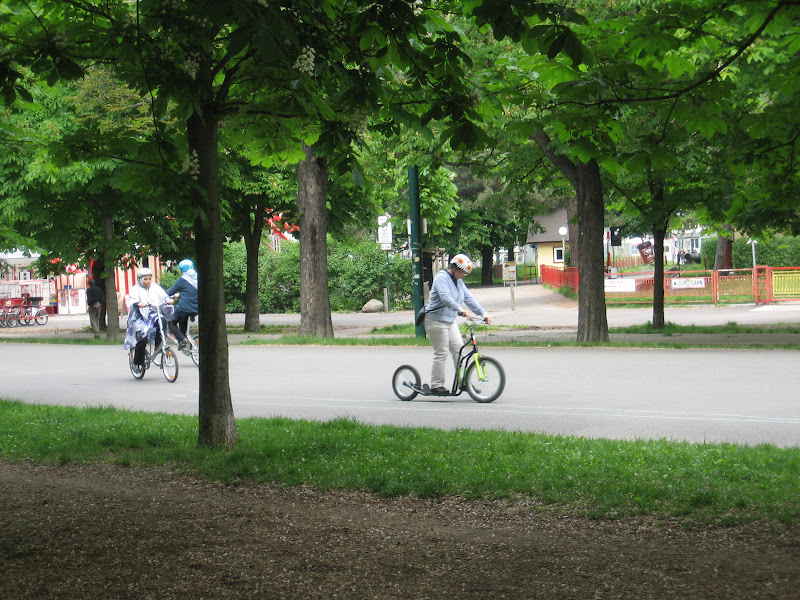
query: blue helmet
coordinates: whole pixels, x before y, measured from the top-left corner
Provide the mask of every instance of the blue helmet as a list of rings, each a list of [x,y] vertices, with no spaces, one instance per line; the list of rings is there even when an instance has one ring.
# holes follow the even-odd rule
[[[180,261],[178,265],[181,271],[184,272],[194,269],[194,265],[192,261],[189,259],[184,259]]]

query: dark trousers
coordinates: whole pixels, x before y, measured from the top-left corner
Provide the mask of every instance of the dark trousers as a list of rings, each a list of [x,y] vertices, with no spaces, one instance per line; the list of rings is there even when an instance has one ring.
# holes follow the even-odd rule
[[[142,339],[138,341],[135,347],[134,358],[134,364],[139,365],[144,364],[144,356],[148,339],[147,337],[143,337]],[[155,347],[158,347],[162,340],[160,330],[157,326],[155,340]]]
[[[177,313],[169,325],[170,332],[177,339],[180,344],[187,340],[186,335],[188,327],[188,322],[191,317],[195,317],[197,314],[181,313]]]

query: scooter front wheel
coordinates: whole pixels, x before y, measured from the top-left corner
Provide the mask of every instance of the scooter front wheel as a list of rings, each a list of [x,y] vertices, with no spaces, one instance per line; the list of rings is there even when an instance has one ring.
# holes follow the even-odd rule
[[[410,401],[418,395],[418,391],[414,388],[419,388],[421,380],[418,371],[413,367],[409,365],[401,365],[394,373],[392,380],[392,384],[395,395],[402,401]]]
[[[493,401],[499,397],[504,389],[505,383],[505,374],[503,369],[499,362],[492,358],[482,356],[477,359],[481,368],[479,370],[475,360],[472,361],[467,370],[465,377],[465,386],[468,393],[476,402],[483,403],[488,403]]]

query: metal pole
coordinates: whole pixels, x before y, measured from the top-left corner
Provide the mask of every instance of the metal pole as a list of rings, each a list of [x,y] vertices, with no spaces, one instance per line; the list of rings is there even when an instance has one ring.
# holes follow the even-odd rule
[[[390,251],[386,250],[386,258],[387,280],[387,293],[386,312],[391,312],[391,301],[390,278],[390,261],[389,257]]]
[[[410,237],[410,242],[412,257],[412,283],[414,314],[418,314],[423,307],[422,265],[421,260],[421,216],[419,196],[418,166],[409,166],[408,172],[409,188],[409,215],[411,228]],[[417,337],[425,337],[425,331],[424,326],[416,326],[415,333]]]

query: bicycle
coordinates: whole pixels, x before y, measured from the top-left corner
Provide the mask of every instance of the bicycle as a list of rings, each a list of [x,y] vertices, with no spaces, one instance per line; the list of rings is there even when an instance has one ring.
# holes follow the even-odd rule
[[[142,379],[149,368],[154,364],[161,369],[166,380],[171,383],[176,381],[179,369],[177,357],[170,344],[170,337],[165,326],[165,319],[172,315],[174,308],[170,305],[165,303],[154,306],[149,304],[149,308],[155,308],[157,316],[156,322],[161,338],[161,342],[155,349],[150,341],[145,346],[144,364],[140,365],[135,364],[135,346],[129,350],[129,367],[134,379]]]
[[[0,327],[7,327],[12,328],[17,326],[18,322],[18,310],[12,306],[10,301],[6,301],[4,306],[0,310]]]
[[[24,325],[32,325],[35,323],[39,325],[44,325],[48,322],[49,316],[46,308],[32,304],[25,304],[21,305],[18,317],[19,324]]]
[[[185,333],[187,343],[182,350],[186,355],[190,356],[195,365],[199,367],[199,342],[200,338],[199,333],[192,335],[189,327],[187,327],[187,331]],[[191,321],[194,321],[195,317],[191,316]]]
[[[191,358],[195,365],[199,367],[199,333],[193,336],[190,332],[190,321],[194,322],[197,316],[197,313],[182,313],[186,317],[185,325],[187,330],[183,332],[187,343],[178,346],[178,349]],[[174,325],[183,331],[182,324],[182,319],[178,319],[171,321]],[[180,297],[180,293],[177,292],[172,296],[176,303]],[[178,341],[173,337],[173,341]]]
[[[492,402],[499,397],[504,389],[506,379],[504,369],[497,360],[481,354],[478,348],[477,339],[474,331],[476,325],[483,322],[483,318],[473,317],[469,319],[470,327],[468,339],[459,350],[457,367],[450,392],[446,394],[433,394],[427,384],[420,386],[420,374],[412,365],[403,365],[397,368],[392,379],[392,384],[395,395],[402,401],[410,401],[418,395],[444,397],[458,396],[465,391],[477,402],[482,403]]]
[[[185,355],[190,357],[196,366],[199,366],[199,333],[192,335],[187,322],[187,330],[184,334],[186,340],[185,344],[178,346],[179,351],[183,352]],[[196,315],[193,315],[189,318],[194,321]],[[177,342],[174,336],[170,334],[172,340]],[[172,322],[179,326],[177,322]]]

